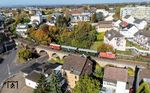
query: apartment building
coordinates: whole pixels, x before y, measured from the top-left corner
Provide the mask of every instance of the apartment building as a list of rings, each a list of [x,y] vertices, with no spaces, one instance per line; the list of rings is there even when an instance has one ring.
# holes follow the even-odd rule
[[[150,21],[150,7],[142,6],[137,6],[135,7],[124,7],[120,9],[120,14],[122,18],[126,16],[126,15],[130,15],[136,18],[141,19],[145,19],[149,21]]]

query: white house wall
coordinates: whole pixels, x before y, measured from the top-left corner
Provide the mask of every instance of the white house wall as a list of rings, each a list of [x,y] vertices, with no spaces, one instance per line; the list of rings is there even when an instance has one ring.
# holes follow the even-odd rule
[[[29,80],[25,78],[25,80],[26,86],[30,87],[34,89],[36,89],[37,85],[37,83],[33,81]]]

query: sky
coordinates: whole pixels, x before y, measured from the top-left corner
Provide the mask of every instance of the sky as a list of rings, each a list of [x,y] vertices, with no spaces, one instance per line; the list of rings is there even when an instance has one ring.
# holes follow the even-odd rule
[[[108,3],[115,3],[130,2],[139,2],[146,1],[150,1],[150,0],[0,0],[0,6],[6,6],[21,5],[54,5],[59,4],[57,5],[64,4],[93,4]]]

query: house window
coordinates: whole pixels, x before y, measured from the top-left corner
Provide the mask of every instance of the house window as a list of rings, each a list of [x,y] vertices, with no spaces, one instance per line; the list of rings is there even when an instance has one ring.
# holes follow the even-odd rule
[[[75,81],[75,85],[77,82],[78,81]]]
[[[75,79],[77,79],[77,76],[75,76]]]

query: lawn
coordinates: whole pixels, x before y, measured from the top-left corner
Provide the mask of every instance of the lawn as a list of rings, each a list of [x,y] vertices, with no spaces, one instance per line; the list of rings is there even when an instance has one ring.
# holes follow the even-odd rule
[[[101,44],[103,44],[103,41],[95,41],[92,45],[90,49],[94,50],[98,50],[97,49]]]
[[[128,55],[132,55],[132,51],[130,50],[122,51],[116,50],[116,54],[121,54]]]

